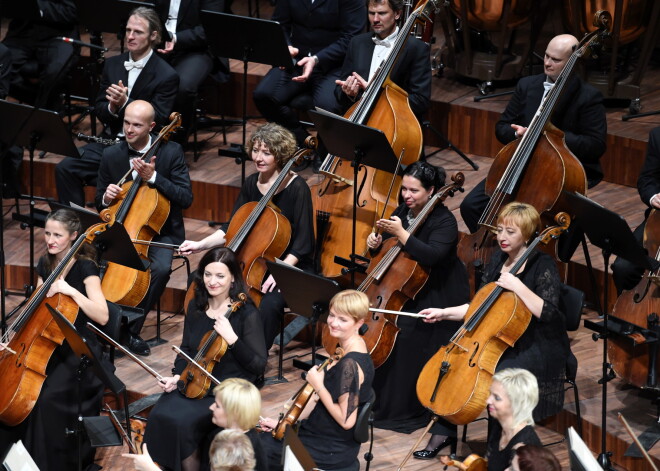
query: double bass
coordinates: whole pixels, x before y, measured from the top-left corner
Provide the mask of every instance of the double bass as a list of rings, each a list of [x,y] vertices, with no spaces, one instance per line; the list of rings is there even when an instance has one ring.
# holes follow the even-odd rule
[[[379,253],[371,259],[366,275],[357,290],[365,293],[369,299],[371,308],[393,311],[400,311],[407,301],[414,298],[426,284],[429,274],[429,269],[413,259],[410,255],[403,251],[403,246],[395,236],[383,241]],[[363,338],[375,368],[381,366],[391,354],[399,331],[396,314],[373,314],[364,321],[367,328]],[[412,235],[421,227],[436,206],[462,187],[465,176],[460,172],[452,177],[453,183],[444,186],[429,200],[408,227],[408,232]],[[334,351],[338,344],[337,339],[330,334],[327,324],[323,326],[322,343],[327,352]]]
[[[346,256],[352,252],[352,239],[346,236],[352,233],[352,211],[355,206],[357,224],[355,238],[357,254],[366,252],[365,242],[380,213],[393,211],[395,206],[387,200],[390,189],[400,182],[400,177],[363,165],[358,167],[358,181],[353,181],[354,176],[353,169],[344,159],[328,154],[323,162],[319,172],[327,178],[312,187],[312,194],[317,237],[316,258],[317,269],[325,276],[339,276],[342,268],[334,262],[335,255]],[[401,164],[408,165],[418,160],[422,147],[422,130],[408,102],[408,94],[390,79],[390,75],[415,25],[428,19],[433,10],[437,9],[439,0],[422,0],[403,25],[387,57],[375,73],[359,101],[348,110],[344,117],[355,123],[363,124],[383,131],[397,156],[401,156]],[[357,200],[353,195],[353,185],[358,185]]]
[[[522,301],[512,292],[503,289],[492,282],[479,290],[469,305],[463,326],[453,335],[448,344],[440,348],[422,369],[416,385],[418,398],[423,406],[452,423],[458,425],[466,424],[476,419],[485,407],[493,375],[500,358],[506,349],[513,346],[526,330],[531,320],[532,314]],[[514,275],[519,272],[527,260],[539,244],[546,244],[560,236],[569,226],[570,218],[565,212],[556,215],[558,225],[548,228],[535,238],[509,272]]]
[[[607,31],[611,23],[611,14],[600,11],[593,21],[599,28],[581,40],[552,87],[543,100],[523,137],[508,144],[497,154],[486,179],[485,192],[491,198],[479,221],[480,229],[473,234],[465,237],[459,242],[458,251],[459,257],[467,267],[471,282],[471,291],[474,292],[480,276],[480,270],[496,248],[494,233],[496,219],[502,207],[512,200],[528,203],[538,211],[545,223],[550,223],[551,215],[561,211],[570,211],[570,207],[563,197],[563,192],[586,194],[587,183],[584,169],[579,161],[566,146],[563,132],[555,127],[549,120],[580,58],[584,56]],[[553,243],[544,250],[556,258],[556,244]]]

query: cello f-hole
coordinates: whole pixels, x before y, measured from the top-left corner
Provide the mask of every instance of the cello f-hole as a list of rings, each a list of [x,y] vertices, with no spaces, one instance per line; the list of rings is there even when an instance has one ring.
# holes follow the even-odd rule
[[[478,342],[473,343],[476,347],[469,359],[468,362],[468,366],[471,367],[475,367],[476,365],[477,364],[473,362],[473,359],[477,353],[480,349],[480,346]]]
[[[377,302],[376,306],[372,306],[373,308],[378,309],[380,308],[383,302],[383,297],[379,295],[375,297],[376,302]],[[380,317],[379,316],[376,311],[372,311],[372,320],[377,321],[378,321]]]
[[[360,201],[360,196],[366,182],[367,177],[368,175],[368,171],[367,173],[364,165],[360,165],[358,169],[358,172],[363,172],[363,174],[357,194],[356,199],[356,203],[357,207],[361,207],[359,208],[365,207],[368,202],[367,198],[361,202]]]

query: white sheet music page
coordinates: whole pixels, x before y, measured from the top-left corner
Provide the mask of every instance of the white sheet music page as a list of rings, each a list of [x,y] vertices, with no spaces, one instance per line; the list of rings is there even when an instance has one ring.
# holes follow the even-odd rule
[[[3,464],[8,471],[39,471],[39,469],[33,460],[23,444],[20,440],[11,447],[4,460]]]

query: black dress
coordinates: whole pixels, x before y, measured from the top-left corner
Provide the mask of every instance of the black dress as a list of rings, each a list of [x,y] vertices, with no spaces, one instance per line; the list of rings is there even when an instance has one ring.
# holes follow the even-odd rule
[[[560,288],[560,281],[555,262],[550,256],[542,252],[536,251],[529,258],[523,271],[517,275],[529,289],[543,299],[544,303],[540,318],[532,316],[529,326],[512,348],[506,350],[497,365],[497,371],[507,368],[525,368],[537,377],[539,388],[539,403],[534,411],[534,420],[539,421],[558,412],[563,408],[564,396],[564,383],[566,364],[570,349],[563,313],[558,309]],[[507,256],[504,252],[496,251],[486,269],[482,280],[483,284],[497,280]]]
[[[209,408],[214,401],[213,388],[209,388],[208,396],[200,399],[188,399],[178,391],[163,393],[150,414],[144,439],[155,462],[170,469],[177,471],[181,469],[181,461],[188,457],[202,444],[203,440],[215,427],[211,420],[212,414]],[[228,350],[212,371],[213,376],[220,381],[234,377],[241,378],[254,382],[265,370],[267,358],[260,316],[255,306],[251,304],[247,304],[230,315],[229,322],[239,338],[232,348]],[[193,359],[197,353],[199,344],[204,334],[212,330],[215,322],[202,311],[195,309],[193,300],[189,305],[184,327],[181,349]],[[181,374],[187,363],[180,355],[175,361],[173,374]]]
[[[356,462],[360,444],[354,440],[354,427],[346,431],[335,420],[320,400],[307,419],[301,422],[298,434],[301,441],[319,468],[329,470],[349,467]],[[327,371],[324,378],[324,385],[336,404],[344,393],[349,393],[347,415],[347,419],[354,410],[369,400],[374,372],[373,364],[369,355],[365,353],[349,352],[332,368]],[[281,464],[282,442],[276,440],[269,434],[262,434],[262,441],[268,455],[269,466],[270,470],[282,470]],[[359,385],[359,372],[358,367],[363,371],[363,383]]]
[[[508,468],[514,455],[515,451],[514,447],[519,444],[543,446],[532,425],[528,425],[519,431],[509,442],[504,449],[500,450],[499,444],[501,439],[502,429],[498,421],[493,419],[489,419],[489,427],[487,449],[488,471],[503,471]]]
[[[444,345],[460,326],[461,322],[447,321],[429,324],[417,318],[399,316],[398,325],[401,329],[390,357],[376,372],[374,383],[376,395],[375,413],[376,427],[410,434],[428,423],[430,415],[417,399],[416,388],[417,379],[425,363]],[[467,303],[469,299],[469,288],[466,270],[456,255],[458,232],[455,216],[444,205],[438,205],[432,212],[416,234],[409,237],[404,249],[414,260],[431,269],[428,281],[413,301],[406,303],[403,311],[414,312],[431,307],[441,308]],[[392,214],[401,218],[404,228],[408,227],[408,209],[403,203]]]
[[[12,442],[21,439],[40,470],[77,469],[77,441],[75,435],[65,435],[65,429],[76,430],[78,408],[77,379],[78,359],[65,340],[63,344],[55,349],[46,368],[46,378],[36,404],[26,419],[16,427],[7,427],[3,425],[0,431],[0,451],[5,450]],[[82,412],[84,417],[99,416],[103,391],[103,384],[96,376],[91,368],[87,368],[81,382],[81,392]],[[65,278],[67,283],[86,296],[84,280],[90,277],[100,275],[97,265],[90,260],[78,259]],[[100,359],[101,349],[96,336],[87,329],[86,324],[90,319],[80,310],[74,324],[76,328],[87,340],[87,344]],[[82,451],[82,469],[93,462],[95,451],[84,437]],[[48,276],[42,256],[37,266],[37,273],[44,281]],[[107,368],[112,369],[112,365],[105,363]]]

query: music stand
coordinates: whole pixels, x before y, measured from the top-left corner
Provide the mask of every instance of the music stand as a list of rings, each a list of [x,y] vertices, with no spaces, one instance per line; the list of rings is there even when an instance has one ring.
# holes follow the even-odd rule
[[[104,222],[96,212],[90,211],[80,206],[63,204],[51,199],[48,202],[49,206],[53,212],[62,209],[70,210],[76,214],[81,224],[81,231],[86,232],[89,227]]]
[[[612,254],[627,260],[635,265],[649,269],[657,269],[658,262],[648,256],[643,248],[638,245],[627,223],[624,218],[582,195],[575,193],[564,193],[572,213],[571,227],[586,234],[592,244],[602,249],[604,263],[602,308],[603,324],[602,330],[594,335],[594,340],[603,339],[603,347],[602,378],[598,381],[602,384],[601,451],[598,457],[598,462],[603,469],[612,469],[610,458],[612,453],[607,450],[606,441],[607,383],[614,378],[615,374],[607,360],[609,330],[608,329],[608,282],[609,260]]]
[[[78,417],[76,430],[72,432],[67,430],[67,433],[73,433],[77,435],[78,470],[82,471],[82,459],[81,452],[83,427],[85,418],[82,417],[82,404],[81,389],[83,377],[86,369],[91,366],[95,374],[103,383],[109,389],[116,395],[123,394],[126,417],[128,417],[128,400],[124,383],[111,372],[105,368],[87,344],[86,340],[77,330],[73,324],[56,309],[46,302],[46,306],[62,332],[72,351],[80,360],[77,372],[77,383]],[[102,429],[114,431],[114,443],[121,444],[121,438],[117,441],[117,432],[111,424],[111,428],[98,426],[98,419],[94,416],[93,425],[97,430]],[[113,437],[94,437],[99,441],[112,441]],[[130,424],[127,428],[130,440]],[[105,417],[109,423],[109,418]]]
[[[364,266],[356,263],[356,259],[361,258],[356,252],[356,236],[357,230],[356,221],[358,201],[358,176],[359,168],[364,165],[393,174],[398,172],[398,159],[384,133],[380,130],[356,123],[342,117],[317,108],[316,111],[309,111],[310,116],[316,127],[320,136],[328,149],[329,153],[350,161],[354,171],[353,184],[352,244],[350,260],[345,260],[335,255],[335,262],[348,268],[342,272],[351,274],[351,286],[355,287],[355,270],[364,271]]]
[[[308,273],[284,263],[266,261],[267,266],[290,309],[299,315],[309,318],[312,328],[312,356],[311,363],[294,360],[294,367],[306,370],[317,364],[316,343],[317,325],[319,320],[325,321],[327,317],[329,302],[332,297],[342,289],[336,281],[321,276]],[[285,381],[282,376],[283,346],[281,341],[277,382]],[[283,319],[280,328],[281,339],[283,339]]]
[[[299,438],[295,430],[291,425],[287,425],[285,431],[282,453],[282,459],[283,471],[314,471],[318,470],[315,462]]]
[[[118,39],[122,39],[127,21],[132,10],[141,6],[149,7],[155,9],[155,4],[151,2],[145,2],[129,0],[98,0],[91,2],[88,0],[75,0],[78,16],[81,20],[81,24],[91,31],[100,32],[117,33]]]
[[[248,158],[245,153],[247,114],[247,92],[248,62],[270,65],[274,67],[282,67],[291,68],[296,63],[289,53],[288,44],[283,30],[279,22],[267,20],[202,10],[201,15],[201,21],[204,27],[207,41],[214,53],[220,57],[226,57],[243,61],[243,78],[242,141],[240,149],[236,149],[236,145],[232,144],[232,148],[225,152],[219,149],[219,155],[234,157],[238,163],[239,157],[242,167],[242,183],[245,179],[245,163]]]

